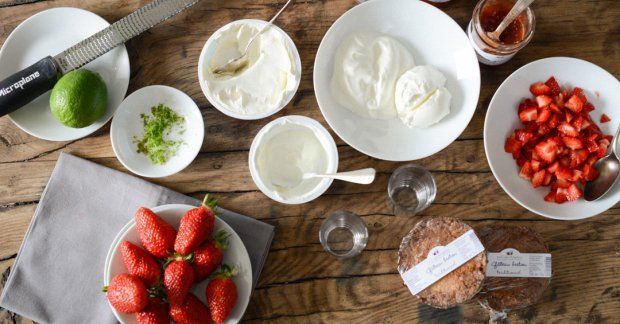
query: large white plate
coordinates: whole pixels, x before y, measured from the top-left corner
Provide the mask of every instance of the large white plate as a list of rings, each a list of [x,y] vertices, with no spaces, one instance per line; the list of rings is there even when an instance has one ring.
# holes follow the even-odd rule
[[[4,78],[28,66],[49,55],[55,55],[82,40],[109,26],[108,22],[96,14],[78,8],[54,8],[37,13],[20,24],[9,36],[0,51],[0,78]],[[88,127],[77,129],[64,126],[52,115],[49,106],[49,92],[9,115],[10,119],[21,129],[31,135],[43,139],[53,141],[65,141],[78,139],[87,136],[102,127],[111,118],[126,94],[130,75],[129,58],[125,47],[121,45],[83,67],[99,73],[107,85],[108,93],[108,102],[105,114],[96,122]]]
[[[467,126],[473,115],[476,108],[480,89],[480,71],[476,56],[465,33],[457,23],[440,10],[422,1],[402,0],[373,0],[356,6],[347,12],[335,22],[323,38],[316,57],[314,69],[314,86],[317,100],[324,117],[334,131],[347,143],[362,153],[384,160],[403,161],[420,159],[431,155],[443,149],[455,140]],[[377,120],[360,117],[337,103],[331,93],[330,84],[333,68],[333,59],[339,45],[347,35],[360,31],[375,32],[386,34],[395,38],[405,45],[413,55],[416,65],[435,65],[447,78],[447,87],[452,95],[451,113],[439,123],[426,129],[409,129],[399,119],[387,120]]]
[[[549,218],[564,220],[575,220],[591,217],[606,211],[620,201],[620,183],[616,184],[608,195],[594,202],[588,202],[582,199],[577,201],[560,204],[546,202],[543,198],[549,191],[548,187],[533,188],[530,182],[524,180],[518,176],[519,169],[511,155],[504,151],[505,140],[518,127],[522,127],[517,114],[517,106],[524,98],[531,97],[529,88],[532,83],[546,80],[551,76],[555,76],[561,87],[578,87],[583,88],[588,99],[597,108],[591,114],[604,133],[612,136],[620,123],[620,82],[612,75],[603,69],[589,62],[574,58],[554,57],[535,61],[524,66],[513,73],[502,83],[491,100],[486,116],[484,128],[484,142],[486,155],[493,174],[506,193],[518,203],[533,212]],[[603,124],[598,122],[603,112],[613,120]]]
[[[199,152],[204,138],[204,122],[200,111],[197,105],[188,95],[177,89],[167,86],[155,85],[142,88],[129,95],[120,105],[111,125],[110,136],[113,149],[118,159],[127,169],[136,174],[145,177],[165,177],[181,171],[193,161]],[[137,146],[134,139],[143,137],[143,121],[140,114],[151,115],[151,107],[162,103],[184,117],[184,132],[176,139],[185,142],[179,148],[175,155],[170,158],[164,165],[153,164],[146,155],[137,152]],[[174,137],[178,131],[173,130]]]
[[[238,323],[241,319],[249,302],[252,289],[252,269],[249,256],[243,242],[233,229],[217,216],[214,228],[214,233],[220,230],[224,230],[230,234],[229,241],[229,247],[224,253],[224,258],[223,262],[235,268],[239,272],[233,279],[237,287],[238,299],[235,307],[226,321],[227,324]],[[109,285],[112,279],[115,275],[128,272],[122,260],[122,256],[118,249],[121,242],[127,240],[141,247],[141,245],[138,235],[135,229],[135,220],[131,219],[121,230],[112,243],[107,255],[104,270],[104,285]],[[171,204],[156,207],[152,209],[157,215],[177,229],[184,213],[196,206],[177,204]],[[191,291],[206,305],[205,291],[208,279],[194,286]],[[121,323],[132,324],[137,322],[135,316],[136,315],[119,313],[110,305],[113,312],[117,318]]]

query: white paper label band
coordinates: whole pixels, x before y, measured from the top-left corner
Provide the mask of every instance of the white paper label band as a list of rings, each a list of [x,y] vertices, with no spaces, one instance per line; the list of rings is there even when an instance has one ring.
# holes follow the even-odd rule
[[[515,249],[506,249],[498,253],[488,253],[488,262],[486,274],[487,277],[520,277],[543,278],[550,278],[552,274],[551,254],[545,253],[521,253]]]
[[[484,251],[483,245],[475,234],[472,229],[445,246],[439,246],[432,249],[426,259],[410,269],[401,275],[412,294],[417,294],[448,274],[462,265],[480,253]]]

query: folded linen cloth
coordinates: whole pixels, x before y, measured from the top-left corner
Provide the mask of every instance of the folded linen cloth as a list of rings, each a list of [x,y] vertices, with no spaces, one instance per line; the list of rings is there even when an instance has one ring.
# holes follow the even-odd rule
[[[119,231],[133,216],[140,206],[152,207],[173,203],[200,205],[199,201],[168,189],[74,156],[62,153],[41,198],[3,291],[0,297],[0,306],[40,323],[114,323],[116,320],[102,292],[104,263],[110,245]],[[255,286],[266,258],[274,233],[274,226],[220,208],[220,217],[232,227],[244,242],[250,256]]]

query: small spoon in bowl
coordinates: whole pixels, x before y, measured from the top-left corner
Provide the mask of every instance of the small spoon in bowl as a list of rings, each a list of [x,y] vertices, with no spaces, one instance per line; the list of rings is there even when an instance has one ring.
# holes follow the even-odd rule
[[[306,173],[302,176],[304,180],[314,178],[330,178],[350,182],[360,184],[369,184],[374,181],[376,172],[374,168],[367,168],[353,171],[335,173],[331,174],[324,174]]]
[[[257,38],[265,31],[273,25],[273,23],[292,1],[293,0],[288,0],[282,8],[273,16],[271,20],[260,29],[248,42],[240,56],[230,59],[228,62],[221,66],[212,70],[212,74],[223,75],[232,75],[236,73],[244,68],[248,65],[248,61],[247,57],[250,47]]]
[[[614,185],[619,177],[620,173],[620,161],[617,150],[618,140],[620,136],[620,125],[611,143],[611,152],[604,157],[598,160],[594,165],[594,167],[600,174],[596,180],[586,183],[584,190],[584,199],[587,201],[593,201],[598,199],[605,195]]]
[[[506,16],[501,22],[496,29],[492,32],[487,32],[487,36],[496,42],[500,42],[500,36],[509,25],[535,0],[518,0]]]

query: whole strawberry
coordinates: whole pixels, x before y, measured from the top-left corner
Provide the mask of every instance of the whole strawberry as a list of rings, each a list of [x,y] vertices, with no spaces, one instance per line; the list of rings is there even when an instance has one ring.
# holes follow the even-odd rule
[[[228,246],[228,240],[229,234],[222,230],[217,233],[214,239],[205,243],[194,252],[194,258],[193,267],[195,271],[195,276],[196,282],[200,282],[209,276],[219,266],[222,261],[224,256],[222,251],[224,251]]]
[[[206,195],[201,206],[191,209],[185,213],[180,222],[179,228],[174,245],[175,252],[185,255],[191,253],[209,238],[213,230],[215,221],[215,216],[214,209],[218,200],[209,198],[209,195]]]
[[[135,214],[136,227],[141,243],[149,253],[158,258],[165,258],[173,251],[176,232],[174,228],[159,217],[153,212],[147,208],[141,207]]]
[[[191,293],[186,296],[185,302],[179,305],[171,305],[169,313],[175,323],[180,324],[208,324],[212,323],[209,310],[194,294]]]
[[[135,313],[140,311],[146,307],[148,303],[148,293],[145,285],[138,277],[128,274],[119,274],[113,278],[109,286],[104,287],[103,291],[106,292],[106,295],[111,305],[118,311],[122,313]]]
[[[160,298],[149,298],[149,302],[147,307],[141,311],[136,314],[137,324],[170,324],[170,319],[167,304]]]
[[[194,270],[187,260],[176,260],[169,263],[165,269],[164,274],[164,284],[170,305],[177,305],[183,303],[188,293],[190,288],[194,281]]]
[[[162,271],[160,266],[154,258],[147,252],[129,241],[123,241],[121,244],[120,249],[124,263],[130,274],[134,275],[140,278],[149,286],[154,284],[159,280]]]
[[[238,295],[235,283],[231,278],[235,274],[233,269],[227,265],[223,264],[221,268],[220,272],[216,274],[206,287],[206,297],[211,314],[212,320],[216,323],[223,323],[230,314],[236,303]]]

